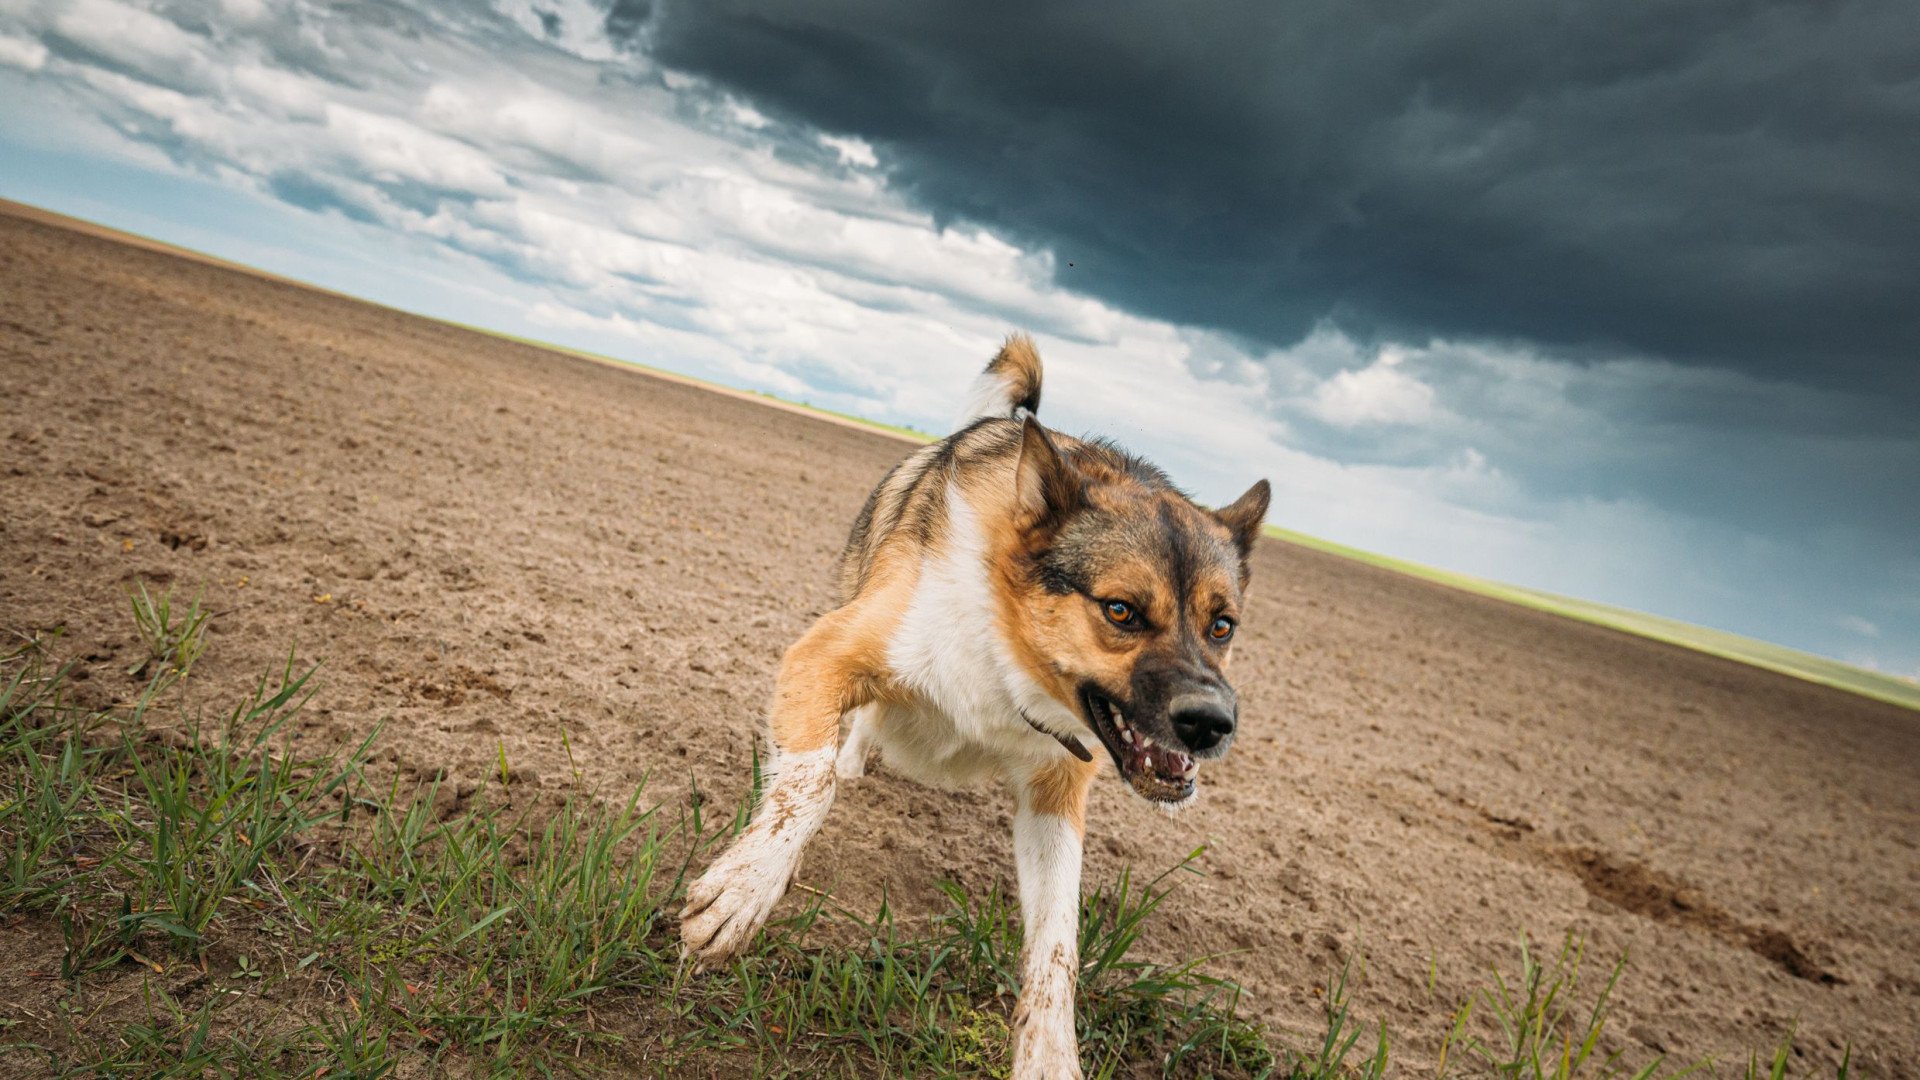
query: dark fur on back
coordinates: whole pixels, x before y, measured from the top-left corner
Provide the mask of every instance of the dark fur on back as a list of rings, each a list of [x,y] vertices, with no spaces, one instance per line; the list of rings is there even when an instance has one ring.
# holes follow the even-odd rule
[[[896,535],[906,535],[922,546],[934,540],[944,521],[947,483],[961,468],[1019,452],[1020,425],[1009,419],[980,419],[944,439],[913,453],[890,471],[872,491],[852,527],[839,567],[840,603],[848,602],[863,588],[877,553]]]
[[[920,546],[933,542],[945,520],[947,482],[963,472],[982,471],[1019,455],[1022,422],[988,417],[910,455],[886,475],[869,496],[853,525],[839,565],[840,603],[849,602],[864,586],[876,555],[895,535],[907,537]],[[1104,438],[1077,439],[1053,433],[1052,438],[1065,460],[1089,486],[1123,484],[1137,487],[1143,494],[1170,496],[1185,503],[1189,498],[1161,469]],[[1071,548],[1058,559],[1041,559],[1049,591],[1070,591],[1078,577]],[[1191,525],[1162,516],[1154,519],[1159,526],[1188,534]],[[1076,533],[1071,519],[1059,530],[1062,537]]]

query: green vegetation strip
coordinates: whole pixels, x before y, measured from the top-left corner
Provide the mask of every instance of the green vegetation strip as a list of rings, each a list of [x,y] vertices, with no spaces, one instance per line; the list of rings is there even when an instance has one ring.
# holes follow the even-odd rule
[[[672,921],[690,865],[746,822],[746,805],[708,827],[697,791],[678,803],[642,806],[640,790],[612,802],[578,791],[537,813],[502,765],[500,785],[460,794],[433,783],[407,790],[369,775],[374,736],[349,752],[301,758],[286,752],[294,719],[313,692],[314,670],[287,661],[211,727],[187,718],[174,690],[205,648],[206,612],[139,589],[131,597],[146,657],[132,672],[145,686],[132,706],[98,709],[72,705],[66,692],[76,669],[53,664],[57,637],[28,636],[0,659],[0,915],[15,932],[11,974],[50,988],[0,1004],[0,1070],[62,1076],[380,1077],[394,1074],[1004,1076],[1020,943],[1017,914],[999,887],[978,895],[948,883],[946,911],[909,928],[884,907],[870,918],[839,909],[817,893],[730,969],[698,973],[680,963]],[[1388,1031],[1354,1019],[1348,968],[1327,981],[1323,1030],[1307,1037],[1269,1031],[1239,1014],[1239,987],[1202,971],[1205,957],[1167,965],[1136,956],[1138,936],[1172,888],[1173,870],[1142,885],[1126,873],[1084,897],[1079,1027],[1089,1075],[1320,1078],[1390,1076]],[[1582,982],[1580,949],[1574,942],[1542,960],[1522,944],[1519,965],[1454,1010],[1433,1077],[1673,1077],[1692,1071],[1608,1054],[1604,1030],[1624,960],[1597,989]],[[1766,1064],[1750,1058],[1744,1076],[1783,1078],[1791,1050],[1783,1044]]]
[[[1466,575],[1361,550],[1274,526],[1267,526],[1268,535],[1290,543],[1470,592],[1780,673],[1899,706],[1920,710],[1920,683],[1762,641],[1677,620]]]

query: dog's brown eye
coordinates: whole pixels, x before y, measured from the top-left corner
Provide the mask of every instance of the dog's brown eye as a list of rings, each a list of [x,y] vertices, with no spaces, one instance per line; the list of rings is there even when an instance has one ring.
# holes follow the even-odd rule
[[[1130,625],[1135,621],[1136,616],[1133,607],[1124,601],[1112,600],[1104,602],[1103,607],[1107,618],[1114,624],[1123,626]]]
[[[1236,624],[1229,618],[1223,616],[1216,619],[1212,624],[1209,630],[1209,635],[1214,641],[1223,643],[1231,638],[1234,632]]]

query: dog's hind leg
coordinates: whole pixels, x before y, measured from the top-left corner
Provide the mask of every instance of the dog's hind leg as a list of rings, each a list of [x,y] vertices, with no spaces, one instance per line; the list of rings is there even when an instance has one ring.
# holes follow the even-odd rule
[[[1075,993],[1079,968],[1078,943],[1079,889],[1087,792],[1098,766],[1063,756],[1016,784],[1018,804],[1013,830],[1019,893],[1023,919],[1022,984],[1014,1018],[1013,1080],[1081,1078],[1075,1027]]]
[[[865,704],[872,691],[876,650],[856,611],[844,608],[820,619],[788,652],[781,666],[770,717],[771,759],[766,789],[749,826],[688,890],[681,925],[682,950],[706,963],[723,961],[743,951],[788,888],[805,847],[824,820],[834,798],[836,741],[842,713]]]
[[[879,723],[879,705],[869,704],[853,710],[843,717],[842,724],[844,731],[843,742],[836,759],[835,772],[841,780],[854,780],[865,776],[866,764],[871,750],[875,724]]]

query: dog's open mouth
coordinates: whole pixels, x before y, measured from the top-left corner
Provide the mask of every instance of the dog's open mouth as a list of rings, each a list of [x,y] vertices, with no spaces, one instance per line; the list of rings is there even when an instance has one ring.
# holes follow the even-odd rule
[[[1154,802],[1177,803],[1189,798],[1195,791],[1198,770],[1194,759],[1186,752],[1160,742],[1132,726],[1113,700],[1092,687],[1083,690],[1083,700],[1094,729],[1114,760],[1121,775],[1138,794]]]

